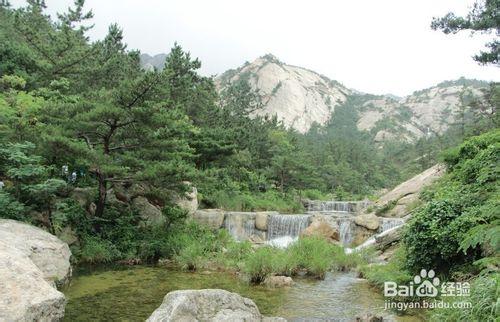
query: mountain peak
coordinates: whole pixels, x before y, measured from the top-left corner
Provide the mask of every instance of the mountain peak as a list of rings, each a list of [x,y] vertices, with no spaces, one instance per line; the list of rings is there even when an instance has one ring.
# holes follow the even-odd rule
[[[330,118],[335,107],[343,103],[351,91],[339,83],[317,73],[304,68],[285,64],[272,54],[267,54],[236,69],[227,71],[217,78],[218,87],[220,88],[240,79],[244,79],[248,81],[251,87],[259,93],[264,103],[264,108],[254,113],[262,117],[263,115],[276,116],[286,127],[293,128],[302,133],[307,132],[314,123],[322,125],[326,124]]]
[[[276,56],[271,53],[268,53],[264,55],[260,57],[260,58],[269,62],[278,63],[282,63]]]
[[[314,124],[327,125],[335,113],[337,107],[344,106],[357,118],[357,126],[359,130],[368,132],[379,142],[390,140],[414,141],[431,133],[441,134],[449,128],[462,104],[462,92],[467,91],[476,98],[483,95],[480,89],[486,87],[488,83],[462,78],[458,80],[443,82],[430,88],[415,92],[411,95],[403,98],[392,95],[376,95],[364,94],[347,88],[340,83],[308,69],[282,63],[274,54],[267,54],[236,69],[230,70],[219,76],[216,80],[219,89],[241,79],[247,80],[251,87],[259,93],[264,104],[263,109],[253,112],[257,116],[275,116],[287,127],[305,134]]]

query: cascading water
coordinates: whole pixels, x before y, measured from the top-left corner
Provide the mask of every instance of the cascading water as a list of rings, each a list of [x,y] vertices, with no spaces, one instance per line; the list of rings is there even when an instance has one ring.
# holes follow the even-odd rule
[[[343,246],[348,245],[352,242],[354,233],[355,226],[353,222],[352,218],[338,218],[337,222],[339,229],[339,239]]]
[[[233,212],[229,212],[225,214],[224,226],[235,240],[241,241],[249,239],[252,235],[259,235],[259,233],[255,227],[255,213]]]
[[[268,217],[268,240],[272,240],[278,238],[288,236],[292,238],[297,238],[302,230],[308,227],[309,221],[309,215],[287,215],[273,214]]]
[[[353,213],[360,209],[364,208],[368,205],[368,201],[326,201],[312,200],[307,203],[307,208],[308,212],[328,212],[349,213]]]

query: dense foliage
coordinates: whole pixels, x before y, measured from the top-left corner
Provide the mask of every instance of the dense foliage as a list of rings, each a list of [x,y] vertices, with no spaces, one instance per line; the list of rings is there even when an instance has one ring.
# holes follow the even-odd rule
[[[498,185],[500,153],[500,131],[496,129],[478,136],[471,137],[455,148],[450,149],[443,153],[442,159],[447,167],[447,173],[421,194],[422,205],[416,209],[404,232],[403,243],[386,266],[366,266],[361,269],[362,275],[381,289],[386,281],[394,281],[400,284],[408,284],[414,275],[422,269],[434,269],[443,281],[466,281],[471,283],[471,296],[465,299],[473,306],[469,308],[452,307],[433,310],[430,314],[431,321],[496,321],[498,314],[498,275],[500,247],[500,203],[500,194]],[[447,303],[465,301],[462,297],[442,297]],[[400,298],[399,301],[408,301],[408,298]]]
[[[496,130],[467,140],[457,148],[448,151],[444,156],[444,160],[448,168],[448,173],[436,184],[425,192],[422,197],[427,203],[415,213],[409,225],[405,240],[407,251],[407,266],[415,271],[426,266],[441,272],[446,272],[484,257],[497,255],[500,248],[499,216],[500,212],[499,193],[497,180],[500,175],[499,167],[500,145],[500,131]]]

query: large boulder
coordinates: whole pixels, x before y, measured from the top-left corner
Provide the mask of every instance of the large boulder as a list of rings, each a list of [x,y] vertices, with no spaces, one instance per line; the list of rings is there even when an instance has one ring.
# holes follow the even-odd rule
[[[222,226],[224,221],[225,213],[222,209],[205,209],[203,210],[197,210],[193,215],[192,213],[191,219],[198,223],[206,226],[212,229],[220,229]]]
[[[0,321],[59,321],[64,315],[64,309],[66,302],[64,295],[55,288],[56,283],[66,281],[71,273],[69,259],[71,255],[68,245],[64,243],[52,235],[38,228],[22,223],[11,220],[0,220]]]
[[[258,230],[267,231],[268,229],[268,219],[269,215],[275,215],[279,214],[278,212],[274,211],[266,211],[264,212],[256,212],[255,222],[255,226]]]
[[[340,238],[338,229],[334,226],[333,226],[323,218],[318,216],[314,216],[311,223],[305,230],[303,230],[299,236],[304,237],[317,236],[322,237],[330,241],[339,241]]]
[[[378,229],[380,225],[380,221],[379,217],[372,213],[368,214],[364,214],[358,215],[354,217],[354,221],[356,225],[364,227],[371,230],[376,230]]]
[[[211,321],[215,322],[224,321],[243,321],[247,322],[254,321],[272,321],[265,318],[260,314],[259,310],[253,301],[238,294],[219,289],[205,289],[201,290],[182,290],[170,292],[165,296],[162,304],[153,313],[147,320],[149,322],[192,321]]]
[[[185,192],[183,196],[175,196],[174,199],[175,204],[181,208],[182,209],[186,211],[191,215],[195,213],[198,209],[199,204],[198,203],[198,195],[197,188],[193,186],[189,182],[185,182],[185,184],[189,187],[190,191],[186,192]]]
[[[358,225],[354,225],[354,229],[352,241],[352,245],[360,245],[364,243],[367,240],[374,235],[374,231],[366,228],[363,226]]]
[[[106,195],[106,203],[120,209],[124,209],[128,207],[130,205],[125,201],[123,200],[122,195],[122,194],[116,191],[119,191],[114,189],[116,188],[112,188],[107,190]]]
[[[143,223],[148,226],[157,226],[161,225],[165,223],[165,219],[160,208],[150,203],[148,199],[144,197],[140,196],[132,199],[132,204],[135,209],[139,214]]]
[[[49,233],[39,228],[13,220],[0,219],[0,240],[7,245],[20,251],[23,255],[31,260],[41,271],[44,279],[52,283],[61,283],[67,280],[71,275],[71,268],[69,260],[71,255],[68,245]]]

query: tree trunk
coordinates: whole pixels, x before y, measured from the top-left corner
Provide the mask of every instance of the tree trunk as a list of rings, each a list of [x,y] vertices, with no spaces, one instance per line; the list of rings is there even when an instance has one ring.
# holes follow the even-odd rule
[[[107,194],[107,183],[103,174],[99,171],[97,174],[99,186],[98,189],[98,200],[97,202],[95,216],[98,217],[102,217],[104,211]]]

